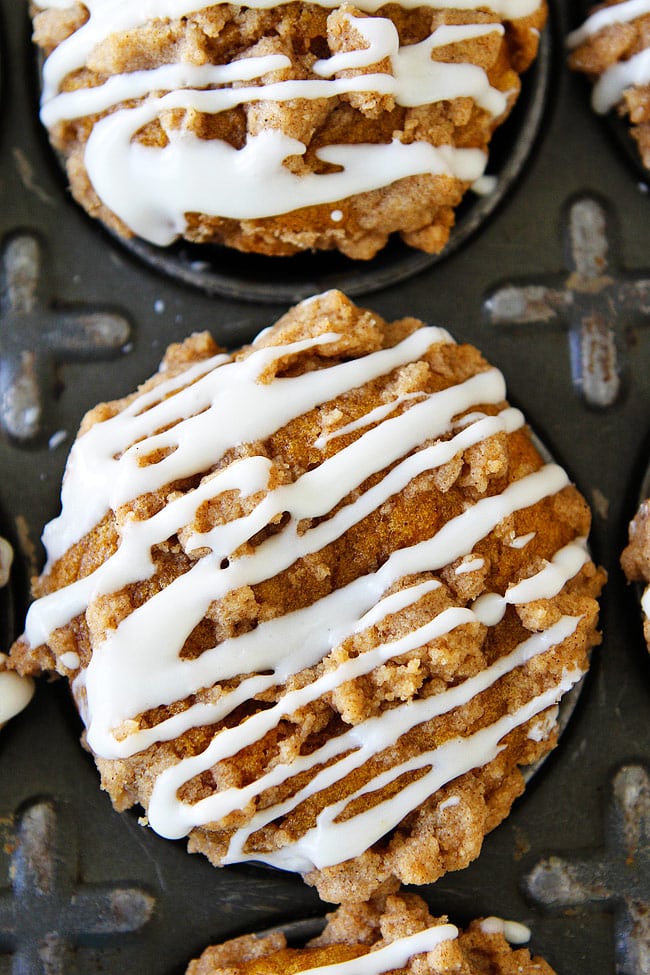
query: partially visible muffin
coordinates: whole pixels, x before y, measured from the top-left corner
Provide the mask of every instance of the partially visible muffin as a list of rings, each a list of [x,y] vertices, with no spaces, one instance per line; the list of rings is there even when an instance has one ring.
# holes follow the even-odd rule
[[[595,8],[583,25],[569,35],[568,44],[570,48],[569,63],[572,68],[587,75],[593,83],[592,106],[597,113],[604,114],[614,109],[629,120],[632,138],[636,141],[643,166],[650,170],[650,3],[646,0],[615,0]]]
[[[19,676],[15,671],[6,669],[7,655],[0,652],[0,729],[26,706],[33,696],[34,686],[32,679]],[[5,539],[0,536],[0,588],[6,586],[9,580],[14,555],[12,545]]]
[[[621,564],[627,578],[630,582],[637,582],[646,584],[641,601],[642,606],[644,634],[647,643],[650,650],[650,500],[645,500],[640,505],[629,526],[628,544],[621,555]]]
[[[531,956],[526,948],[512,948],[504,936],[514,934],[518,943],[528,938],[529,932],[523,926],[491,918],[475,921],[463,932],[444,918],[432,917],[425,902],[416,895],[403,893],[363,904],[343,905],[330,915],[325,931],[302,948],[288,947],[281,931],[258,937],[244,936],[206,949],[200,957],[190,963],[185,975],[280,975],[320,971],[325,966],[336,965],[340,975],[360,975],[369,972],[401,975],[554,975],[551,967],[541,958]]]
[[[189,837],[189,849],[205,853],[217,865],[254,860],[302,873],[326,901],[363,900],[384,884],[431,882],[449,870],[463,868],[479,854],[484,835],[502,820],[524,787],[521,768],[537,761],[556,744],[559,700],[582,678],[597,636],[598,596],[604,579],[586,550],[591,513],[562,468],[541,458],[519,411],[506,404],[504,377],[470,345],[457,345],[445,331],[406,317],[391,324],[331,291],[298,304],[251,345],[227,355],[204,333],[170,348],[159,372],[136,393],[90,411],[70,454],[62,488],[63,513],[44,531],[49,563],[35,585],[24,637],[12,648],[12,664],[25,673],[52,671],[68,677],[105,787],[118,810],[140,803],[155,831],[171,838]]]
[[[170,7],[162,1],[116,5],[100,0],[66,4],[57,0],[34,0],[34,39],[44,54],[42,116],[56,150],[64,157],[73,195],[90,212],[119,233],[166,246],[179,237],[198,243],[220,243],[243,251],[269,255],[336,249],[353,258],[369,259],[397,232],[413,247],[435,254],[445,246],[462,195],[484,174],[492,131],[507,117],[520,91],[520,75],[535,58],[546,15],[546,0],[513,0],[509,3],[430,5],[317,2],[209,3],[193,0]]]

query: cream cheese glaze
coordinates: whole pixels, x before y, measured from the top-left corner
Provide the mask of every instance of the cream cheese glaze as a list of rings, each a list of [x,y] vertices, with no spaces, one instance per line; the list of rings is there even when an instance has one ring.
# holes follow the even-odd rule
[[[150,20],[181,17],[213,5],[190,0],[152,0],[142,5],[119,0],[87,0],[88,21],[51,52],[43,67],[42,120],[48,128],[61,121],[107,112],[94,126],[85,148],[84,164],[97,196],[132,232],[157,245],[167,245],[184,232],[188,212],[238,220],[268,218],[313,205],[332,203],[385,187],[405,177],[427,174],[452,176],[468,184],[479,184],[488,159],[482,149],[429,144],[425,141],[328,145],[316,151],[321,161],[337,165],[336,171],[296,174],[284,164],[289,157],[303,155],[307,146],[274,127],[249,136],[239,150],[220,139],[200,139],[185,127],[168,126],[164,119],[171,108],[215,114],[250,102],[326,99],[364,90],[391,97],[397,105],[412,107],[469,97],[495,119],[506,112],[509,94],[492,87],[483,68],[473,64],[437,62],[430,57],[434,48],[505,30],[499,22],[437,27],[423,42],[401,46],[393,21],[378,15],[384,0],[362,0],[345,14],[364,46],[317,61],[312,70],[317,77],[263,82],[264,76],[292,66],[285,55],[249,56],[224,65],[191,65],[180,61],[153,69],[125,72],[93,87],[61,92],[63,79],[83,66],[94,48],[113,33],[140,27]],[[462,10],[488,9],[505,18],[525,17],[540,8],[540,0],[493,0],[487,5],[460,0],[452,6]],[[154,119],[159,119],[168,141],[164,147],[145,146],[134,140],[135,133]],[[444,0],[402,0],[402,7],[441,9],[448,5]],[[255,8],[275,7],[289,0],[250,0],[245,6]],[[69,4],[56,0],[38,0],[37,7],[65,9]],[[368,69],[377,64],[377,73],[348,76],[349,69]],[[331,10],[341,5],[334,0],[317,0],[318,5]],[[356,18],[354,11],[370,15]]]
[[[478,499],[423,542],[395,550],[380,567],[300,609],[267,621],[188,660],[180,651],[214,601],[274,577],[300,558],[320,551],[409,485],[421,472],[438,470],[458,453],[523,426],[523,414],[509,407],[489,416],[478,407],[503,403],[506,388],[500,371],[490,368],[439,392],[395,397],[389,404],[314,440],[320,451],[332,437],[353,431],[357,438],[290,483],[269,487],[270,461],[259,455],[234,460],[145,519],[121,519],[117,551],[88,575],[34,602],[26,620],[26,639],[36,648],[103,595],[152,577],[152,548],[192,524],[201,505],[229,490],[244,499],[261,494],[248,513],[207,530],[183,536],[184,549],[196,557],[190,568],[139,606],[94,644],[90,662],[74,677],[73,690],[87,728],[88,744],[103,759],[127,758],[193,728],[218,724],[241,706],[327,658],[335,647],[441,587],[434,578],[385,594],[401,580],[466,559],[472,564],[474,547],[503,520],[569,485],[567,474],[552,462],[510,484],[502,493]],[[266,736],[287,716],[387,662],[468,624],[496,625],[508,607],[551,598],[588,562],[586,541],[581,537],[560,549],[539,571],[498,594],[484,594],[470,606],[445,609],[423,626],[327,669],[304,686],[282,689],[276,702],[231,728],[222,727],[203,751],[178,761],[157,775],[146,814],[159,834],[175,839],[240,809],[303,771],[314,774],[294,795],[260,809],[232,835],[223,863],[255,860],[304,873],[360,855],[445,784],[497,757],[506,734],[553,707],[583,674],[577,667],[565,669],[558,683],[477,732],[454,739],[378,774],[353,795],[327,806],[303,835],[272,852],[249,854],[246,841],[255,832],[360,767],[418,725],[466,703],[498,681],[573,637],[581,617],[562,615],[551,627],[533,634],[475,676],[434,695],[402,704],[353,726],[306,755],[276,765],[245,786],[225,788],[197,802],[184,802],[179,793],[185,783]],[[254,345],[246,359],[217,355],[139,394],[120,412],[89,428],[73,445],[63,483],[61,515],[43,533],[50,566],[110,511],[175,481],[211,469],[236,445],[263,440],[301,414],[421,358],[432,345],[454,341],[442,328],[421,327],[393,347],[294,376],[258,381],[276,360],[331,345],[340,337],[333,332],[279,346]],[[140,727],[136,718],[149,710],[183,700],[239,675],[240,684],[208,701],[204,697],[150,727]],[[357,797],[373,794],[415,769],[423,773],[398,793],[347,819],[340,816]],[[243,555],[241,546],[283,514],[283,528]],[[358,490],[372,475],[383,475],[364,491]],[[300,528],[305,519],[316,519],[314,527]],[[140,464],[156,451],[157,463]],[[336,508],[350,494],[355,500]]]

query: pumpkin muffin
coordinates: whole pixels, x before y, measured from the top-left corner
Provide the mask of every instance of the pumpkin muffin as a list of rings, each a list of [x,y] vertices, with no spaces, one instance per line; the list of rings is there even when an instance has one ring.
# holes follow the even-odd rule
[[[118,811],[140,804],[154,830],[169,838],[189,837],[189,850],[204,852],[216,866],[253,860],[300,873],[329,901],[364,900],[384,884],[427,883],[477,857],[484,835],[501,821],[525,786],[521,769],[540,760],[557,742],[558,702],[581,679],[597,637],[597,598],[604,579],[586,550],[591,512],[563,469],[541,457],[520,412],[506,403],[504,377],[470,345],[456,344],[446,331],[406,317],[390,324],[332,291],[298,304],[250,345],[228,354],[203,333],[169,349],[158,374],[123,400],[100,405],[86,416],[67,463],[60,516],[44,529],[48,562],[37,580],[24,636],[12,647],[12,665],[24,673],[52,672],[68,677],[105,787]]]
[[[85,209],[117,232],[164,246],[179,238],[198,243],[215,243],[263,255],[289,255],[300,251],[337,250],[352,258],[371,259],[395,232],[415,248],[435,254],[445,246],[460,199],[484,175],[491,136],[508,115],[521,89],[520,75],[534,60],[546,14],[545,0],[499,0],[458,9],[435,0],[421,4],[309,2],[202,3],[198,0],[117,5],[111,0],[89,0],[85,3],[38,0],[33,4],[35,41],[43,55],[42,120],[66,165],[72,193]]]

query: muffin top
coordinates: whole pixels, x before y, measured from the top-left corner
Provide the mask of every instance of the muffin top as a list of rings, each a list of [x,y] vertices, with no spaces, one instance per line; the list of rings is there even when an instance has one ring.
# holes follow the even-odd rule
[[[180,236],[197,243],[223,243],[244,251],[283,256],[305,249],[338,249],[352,258],[371,258],[395,231],[415,247],[435,253],[445,245],[460,198],[484,173],[491,133],[510,111],[520,89],[519,73],[534,59],[546,13],[545,0],[493,0],[492,4],[396,3],[273,2],[214,4],[179,0],[142,5],[90,0],[85,5],[42,0],[35,5],[34,38],[45,55],[41,117],[66,164],[73,194],[88,211],[124,236],[136,235],[157,245],[168,245]]]

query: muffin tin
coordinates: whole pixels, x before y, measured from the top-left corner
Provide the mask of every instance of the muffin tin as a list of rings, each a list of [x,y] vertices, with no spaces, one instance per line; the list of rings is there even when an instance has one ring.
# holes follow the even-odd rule
[[[38,121],[38,74],[26,4],[0,0],[0,278],[0,533],[11,539],[16,555],[9,586],[0,592],[0,651],[19,633],[29,597],[28,579],[43,561],[39,538],[43,524],[57,513],[60,480],[69,446],[84,412],[98,401],[123,395],[154,371],[167,343],[206,328],[227,348],[249,340],[298,298],[334,286],[390,319],[407,314],[447,327],[458,340],[474,342],[505,375],[511,401],[522,408],[536,432],[590,501],[594,515],[591,550],[609,574],[601,615],[604,638],[558,748],[536,773],[508,819],[486,839],[482,854],[470,867],[420,891],[433,908],[461,924],[486,913],[521,921],[532,929],[531,950],[546,957],[559,973],[637,975],[650,972],[650,661],[642,637],[638,590],[626,585],[617,562],[647,474],[650,426],[650,201],[646,175],[628,152],[623,126],[591,115],[588,85],[566,69],[563,39],[587,11],[567,0],[553,2],[538,64],[526,77],[519,107],[497,138],[489,170],[498,178],[493,196],[467,200],[448,249],[437,259],[392,244],[375,262],[357,264],[331,255],[275,260],[181,248],[163,253],[115,239],[76,207]],[[139,825],[137,811],[117,815],[99,789],[94,764],[79,746],[80,725],[63,684],[41,682],[31,706],[0,733],[0,974],[137,972],[141,975],[179,975],[209,942],[278,926],[312,929],[327,908],[299,877],[252,866],[215,868]]]

